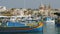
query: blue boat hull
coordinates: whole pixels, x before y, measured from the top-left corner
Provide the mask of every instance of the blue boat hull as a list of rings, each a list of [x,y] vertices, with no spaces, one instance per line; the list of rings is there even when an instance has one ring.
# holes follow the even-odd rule
[[[12,31],[15,32],[38,32],[43,31],[43,27],[39,27],[41,28],[37,28],[30,30],[22,30]]]
[[[58,27],[60,27],[60,22],[58,21],[56,21],[55,25]]]
[[[0,28],[0,32],[38,32],[43,31],[43,23],[39,23],[41,24],[36,27],[35,28],[26,26],[25,25],[20,23],[16,23],[8,22],[7,24],[9,25],[6,27],[2,27]]]
[[[7,28],[1,29],[0,32],[39,32],[43,31],[43,27],[38,27],[40,28],[34,28],[30,30],[16,30],[12,29],[10,30]],[[5,30],[4,31],[4,29],[5,29]]]

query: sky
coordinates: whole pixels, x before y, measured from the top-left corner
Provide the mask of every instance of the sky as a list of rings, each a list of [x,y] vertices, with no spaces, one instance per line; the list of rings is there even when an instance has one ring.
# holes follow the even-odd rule
[[[47,4],[46,5],[50,4],[52,8],[60,8],[60,0],[0,0],[0,6],[6,6],[8,8],[34,8],[32,9],[36,8],[40,8],[39,7],[41,3],[43,4]]]

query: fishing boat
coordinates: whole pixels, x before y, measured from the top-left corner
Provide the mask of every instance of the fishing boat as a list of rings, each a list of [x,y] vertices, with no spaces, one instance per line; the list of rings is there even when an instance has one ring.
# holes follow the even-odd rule
[[[56,18],[56,22],[55,20],[56,24],[55,22],[56,26],[60,27],[60,17]]]
[[[18,16],[20,17],[14,16],[4,16],[0,17],[0,32],[34,32],[43,31],[43,24],[40,20],[42,19],[33,19],[30,17],[22,17]]]
[[[55,20],[56,20],[55,23],[56,21],[55,25],[59,27],[60,27],[60,13],[53,13],[58,16],[57,17]]]
[[[48,24],[55,24],[55,19],[51,17],[46,17],[45,19],[45,23]]]

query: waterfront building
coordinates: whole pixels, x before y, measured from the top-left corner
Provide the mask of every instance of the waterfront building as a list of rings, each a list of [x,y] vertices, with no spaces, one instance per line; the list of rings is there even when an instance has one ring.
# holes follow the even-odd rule
[[[56,9],[52,9],[50,5],[50,4],[46,6],[45,4],[41,4],[38,9],[34,9],[28,8],[29,9],[21,8],[12,8],[8,10],[8,9],[5,8],[7,7],[0,6],[0,15],[4,15],[7,16],[5,15],[16,16],[24,16],[35,15],[35,16],[38,15],[46,17],[49,16],[53,17],[56,16],[54,13],[58,12],[59,14],[60,10]]]
[[[6,9],[6,7],[4,6],[0,6],[0,12],[7,10]]]

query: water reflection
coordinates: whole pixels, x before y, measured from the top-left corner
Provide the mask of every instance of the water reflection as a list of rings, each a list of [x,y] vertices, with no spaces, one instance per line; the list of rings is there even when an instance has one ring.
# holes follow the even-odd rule
[[[43,30],[43,34],[56,34],[56,29],[55,24],[46,23],[44,26]]]
[[[57,31],[56,29],[57,34],[60,34],[60,27],[56,27]]]

